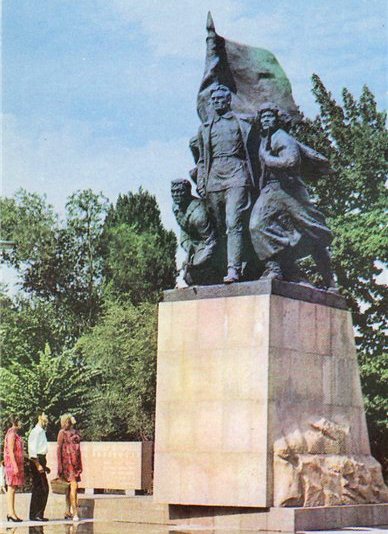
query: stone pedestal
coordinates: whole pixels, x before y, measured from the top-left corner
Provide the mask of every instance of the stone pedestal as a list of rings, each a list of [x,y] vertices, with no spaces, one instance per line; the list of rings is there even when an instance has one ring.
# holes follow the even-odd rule
[[[277,281],[267,281],[166,291],[164,302],[160,304],[159,317],[154,494],[155,502],[182,505],[245,507],[313,506],[384,502],[387,496],[379,464],[371,457],[362,400],[351,319],[342,298],[326,292]]]

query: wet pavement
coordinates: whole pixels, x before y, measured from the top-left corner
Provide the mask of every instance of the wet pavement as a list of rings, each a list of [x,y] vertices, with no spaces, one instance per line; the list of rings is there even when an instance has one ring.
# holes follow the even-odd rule
[[[9,534],[121,534],[253,534],[272,534],[267,531],[265,532],[230,529],[215,530],[210,528],[208,529],[202,527],[196,528],[191,526],[186,528],[182,526],[171,526],[144,524],[137,524],[117,521],[107,522],[101,522],[90,520],[83,520],[78,523],[74,523],[70,521],[50,521],[49,523],[41,524],[30,522],[24,522],[18,525],[12,523],[0,522],[0,533]],[[351,527],[340,530],[318,531],[307,533],[307,530],[299,534],[388,534],[388,526],[382,527]]]
[[[68,522],[57,522],[53,521],[44,525],[39,525],[26,522],[20,526],[15,526],[9,522],[6,527],[0,527],[0,533],[9,534],[108,534],[254,534],[261,534],[257,531],[248,530],[224,529],[220,530],[206,529],[202,527],[194,527],[170,526],[143,524],[137,524],[125,522],[96,522],[92,521],[81,521],[76,524]],[[272,533],[266,532],[262,534],[270,534]],[[280,534],[278,532],[271,534]]]
[[[109,522],[81,521],[77,524],[70,522],[59,522],[51,521],[45,525],[27,522],[19,526],[9,523],[4,527],[0,527],[0,533],[9,534],[15,533],[16,534],[171,534],[192,534],[201,534],[201,532],[205,532],[209,534],[209,530],[197,529],[191,528],[183,531],[181,527],[172,527],[160,525],[152,525],[138,524],[123,522]],[[237,531],[230,531],[226,533],[223,530],[223,534],[237,534]],[[247,534],[240,532],[238,534]]]

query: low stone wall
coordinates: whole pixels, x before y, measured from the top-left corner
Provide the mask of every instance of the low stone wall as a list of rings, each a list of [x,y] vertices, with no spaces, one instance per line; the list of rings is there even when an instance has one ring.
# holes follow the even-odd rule
[[[83,471],[79,488],[95,489],[136,490],[150,490],[152,485],[152,468],[153,442],[81,442],[81,448]],[[49,481],[57,476],[57,446],[56,442],[50,442],[47,463],[51,470]]]

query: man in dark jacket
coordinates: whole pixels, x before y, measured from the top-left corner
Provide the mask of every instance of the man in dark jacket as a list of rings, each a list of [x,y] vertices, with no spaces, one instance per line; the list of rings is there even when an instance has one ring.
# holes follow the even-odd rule
[[[227,274],[224,278],[225,284],[240,281],[242,267],[244,243],[244,231],[247,226],[247,218],[251,204],[251,192],[253,185],[253,174],[248,151],[248,139],[251,129],[252,117],[238,115],[231,110],[231,91],[223,85],[216,85],[211,92],[211,98],[214,114],[210,120],[202,124],[199,130],[198,137],[199,158],[197,164],[197,189],[199,194],[206,199],[207,207],[216,232],[218,246],[226,250],[227,262]]]

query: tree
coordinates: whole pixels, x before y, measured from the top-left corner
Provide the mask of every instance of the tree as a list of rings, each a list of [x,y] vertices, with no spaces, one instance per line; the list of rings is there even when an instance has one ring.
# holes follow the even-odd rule
[[[387,389],[388,359],[384,351],[386,340],[385,331],[388,289],[381,283],[379,276],[382,272],[388,246],[388,237],[386,231],[385,198],[385,182],[387,174],[388,135],[385,127],[386,115],[378,111],[375,99],[369,89],[365,86],[358,101],[347,90],[343,90],[343,106],[337,103],[317,75],[313,75],[313,92],[320,107],[320,115],[313,120],[305,119],[295,128],[295,135],[303,142],[315,148],[329,158],[334,171],[332,176],[308,179],[308,184],[317,199],[317,204],[328,217],[328,222],[335,237],[332,245],[333,265],[341,290],[353,314],[368,421],[373,453],[384,464],[384,444],[388,437],[388,400]],[[309,271],[314,273],[311,264],[305,263]]]
[[[90,190],[80,191],[71,195],[66,205],[67,211],[67,217],[66,236],[68,240],[68,255],[70,262],[69,274],[71,278],[67,285],[67,290],[72,289],[75,297],[74,302],[77,306],[77,311],[82,313],[88,324],[93,324],[99,309],[101,294],[100,290],[102,271],[101,240],[108,200],[101,194],[96,194]]]
[[[176,238],[174,233],[165,229],[161,223],[160,212],[155,197],[140,188],[138,192],[119,196],[115,207],[111,205],[106,219],[104,229],[104,278],[111,293],[117,297],[127,299],[136,304],[145,301],[157,302],[160,297],[161,290],[171,288],[175,286],[176,272],[175,256],[176,250]]]
[[[35,266],[51,256],[55,251],[56,232],[58,228],[58,217],[54,212],[52,206],[46,202],[46,197],[20,189],[13,198],[0,198],[0,206],[2,215],[1,238],[15,242],[15,246],[9,250],[2,250],[2,261],[17,269],[19,275],[22,281],[23,288],[32,291],[33,287],[27,282]],[[44,273],[37,269],[35,276],[40,284],[44,282],[49,283]]]
[[[60,312],[54,303],[35,298],[28,298],[21,295],[12,299],[4,292],[0,290],[0,308],[1,312],[0,341],[1,365],[7,368],[14,362],[28,365],[31,358],[37,358],[40,352],[45,349],[46,343],[50,346],[54,354],[60,354],[64,348],[71,348],[77,339],[74,334],[77,327],[73,322],[73,317]]]
[[[65,315],[77,319],[72,322],[76,329],[75,334],[79,335],[85,328],[94,322],[98,314],[101,297],[101,288],[102,260],[100,246],[107,201],[101,194],[95,194],[91,190],[79,191],[71,195],[66,205],[66,221],[61,223],[44,197],[21,190],[11,199],[5,199],[1,201],[3,216],[2,238],[14,241],[16,246],[10,251],[3,251],[2,261],[16,268],[24,290],[32,296],[51,303]]]
[[[106,199],[88,190],[75,193],[68,198],[65,221],[61,221],[43,197],[22,191],[13,198],[3,200],[6,217],[2,238],[16,241],[16,247],[3,255],[3,260],[17,269],[24,292],[13,299],[0,293],[0,303],[3,313],[2,321],[3,387],[1,391],[5,415],[14,410],[28,420],[42,406],[55,418],[66,409],[77,412],[86,405],[89,416],[88,436],[95,438],[148,439],[152,436],[155,398],[156,305],[162,289],[174,286],[176,237],[163,227],[155,198],[141,189],[136,193],[120,196],[115,206],[111,206],[106,220]],[[58,397],[60,375],[65,379],[63,399]],[[76,353],[71,349],[84,332],[90,332],[80,339]],[[67,381],[74,390],[75,399],[67,389]],[[92,394],[85,385],[91,386],[90,376],[94,378]],[[82,380],[77,370],[82,370]]]
[[[157,307],[153,304],[145,303],[135,306],[131,302],[121,303],[112,301],[106,304],[103,316],[97,325],[87,334],[80,338],[76,347],[80,360],[84,361],[98,372],[99,380],[94,384],[99,393],[90,406],[87,433],[88,437],[95,440],[126,439],[135,440],[152,439],[154,427],[156,372]]]
[[[85,415],[89,403],[93,402],[92,386],[98,376],[98,372],[78,360],[72,351],[66,351],[58,356],[52,355],[50,347],[46,345],[45,349],[39,353],[38,358],[31,357],[29,363],[12,362],[7,368],[0,368],[0,400],[2,407],[2,414],[4,419],[15,412],[30,429],[36,422],[36,412],[43,409],[48,415],[51,421],[57,423],[62,413],[69,412],[80,417],[81,428],[85,422]],[[50,425],[48,432],[49,439],[56,439],[56,430]]]

